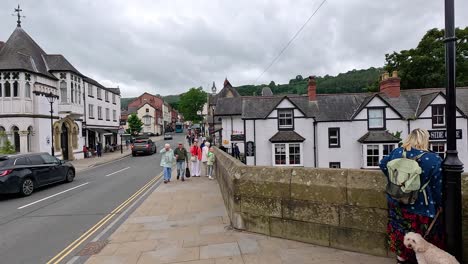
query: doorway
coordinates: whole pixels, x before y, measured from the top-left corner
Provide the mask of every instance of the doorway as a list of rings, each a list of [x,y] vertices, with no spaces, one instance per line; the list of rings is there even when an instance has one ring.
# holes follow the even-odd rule
[[[68,142],[68,129],[65,124],[64,122],[62,125],[61,141],[61,145],[62,153],[63,160],[69,160],[68,147],[69,149]]]
[[[19,131],[18,127],[14,126],[16,127],[13,127],[13,139],[16,153],[20,153],[21,150],[20,145],[20,140]]]

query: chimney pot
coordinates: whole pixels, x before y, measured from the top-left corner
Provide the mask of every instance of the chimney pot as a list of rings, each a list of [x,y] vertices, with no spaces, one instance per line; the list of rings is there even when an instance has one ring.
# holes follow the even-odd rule
[[[393,71],[391,79],[389,76],[389,73],[387,72],[384,73],[382,79],[380,83],[380,92],[386,94],[388,97],[395,98],[400,96],[400,80],[401,80],[398,76],[397,71]]]

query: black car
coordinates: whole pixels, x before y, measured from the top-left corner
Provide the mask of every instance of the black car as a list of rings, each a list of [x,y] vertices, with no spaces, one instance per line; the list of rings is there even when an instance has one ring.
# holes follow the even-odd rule
[[[75,175],[75,169],[71,163],[57,159],[57,158],[47,153],[34,153],[32,154],[20,154],[16,155],[0,156],[0,194],[19,193],[25,196],[31,195],[35,188],[59,182],[73,182]]]
[[[136,156],[138,154],[147,154],[151,155],[155,153],[157,151],[155,143],[150,139],[144,138],[138,138],[140,139],[135,139],[135,140],[131,146],[132,154],[132,156]]]

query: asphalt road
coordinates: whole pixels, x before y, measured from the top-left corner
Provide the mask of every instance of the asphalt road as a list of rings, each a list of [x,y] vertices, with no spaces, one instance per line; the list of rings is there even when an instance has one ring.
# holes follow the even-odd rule
[[[159,151],[165,142],[160,140],[157,144],[158,153],[148,156],[128,157],[118,161],[102,165],[82,172],[78,172],[73,183],[54,185],[37,191],[30,196],[22,198],[17,196],[0,197],[0,263],[45,263],[111,212],[161,172]],[[179,140],[183,139],[183,134],[179,134],[170,142],[173,146]]]

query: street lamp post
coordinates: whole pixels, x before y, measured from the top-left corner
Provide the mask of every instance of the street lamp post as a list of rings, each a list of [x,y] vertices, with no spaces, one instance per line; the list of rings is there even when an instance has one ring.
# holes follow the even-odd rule
[[[458,157],[458,153],[456,147],[456,89],[455,48],[456,42],[454,20],[454,0],[445,0],[445,34],[446,76],[446,113],[447,135],[447,148],[446,157],[443,163],[444,175],[444,193],[445,229],[447,237],[447,250],[462,263],[462,251],[463,247],[462,230],[461,225],[462,221],[461,182],[461,174],[463,171],[463,164]]]
[[[50,105],[50,115],[51,133],[51,153],[53,157],[54,155],[54,142],[53,123],[53,102],[59,98],[59,96],[52,93],[53,92],[45,93],[47,92],[34,91],[33,93],[36,95],[41,96],[45,96],[48,101]]]

